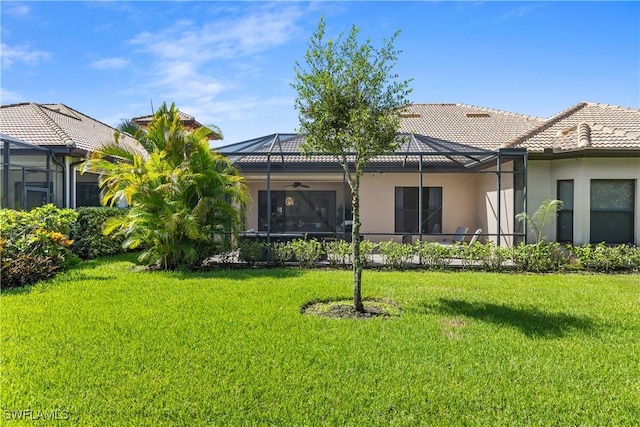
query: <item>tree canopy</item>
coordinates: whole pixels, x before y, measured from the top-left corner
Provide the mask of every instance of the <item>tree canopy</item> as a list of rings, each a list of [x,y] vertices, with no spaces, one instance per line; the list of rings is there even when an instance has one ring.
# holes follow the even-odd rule
[[[334,155],[342,166],[352,193],[353,226],[352,230],[354,281],[354,308],[358,311],[364,311],[361,296],[361,279],[363,264],[360,255],[360,236],[359,199],[360,179],[367,164],[376,156],[394,151],[399,143],[397,132],[400,125],[399,109],[408,103],[410,80],[401,81],[393,71],[400,52],[393,47],[399,32],[397,32],[379,48],[373,47],[369,38],[361,44],[358,39],[360,30],[353,25],[347,37],[340,35],[336,41],[326,38],[326,23],[322,17],[310,41],[303,64],[295,62],[295,81],[292,85],[297,92],[295,103],[300,122],[300,132],[306,136],[302,149],[307,153],[320,153]]]
[[[107,223],[106,233],[116,231],[126,234],[125,246],[131,248],[144,247],[140,260],[168,269],[196,264],[217,251],[226,249],[232,236],[244,226],[244,212],[248,199],[246,183],[226,157],[210,150],[207,136],[211,132],[206,126],[190,132],[185,130],[178,117],[178,110],[173,103],[169,109],[164,105],[156,112],[146,131],[138,136],[148,151],[120,144],[117,131],[114,140],[92,155],[82,166],[82,172],[99,173],[99,185],[103,191],[102,203],[112,205],[124,200],[131,208],[128,215],[122,218],[115,218]]]

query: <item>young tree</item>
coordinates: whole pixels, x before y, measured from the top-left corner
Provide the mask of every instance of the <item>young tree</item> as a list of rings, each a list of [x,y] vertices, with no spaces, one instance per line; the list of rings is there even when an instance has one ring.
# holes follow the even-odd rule
[[[188,132],[183,128],[174,105],[168,108],[164,104],[155,114],[148,130],[140,138],[144,140],[147,151],[135,147],[119,144],[117,131],[115,141],[106,145],[83,164],[82,171],[100,174],[99,184],[103,191],[102,204],[112,204],[124,199],[131,208],[125,217],[112,219],[107,224],[106,233],[118,230],[127,236],[124,245],[129,248],[144,247],[140,260],[168,269],[195,264],[210,255],[212,251],[228,246],[230,237],[243,226],[243,212],[248,199],[247,187],[243,179],[227,158],[210,150],[208,141],[209,129],[204,127]]]
[[[527,212],[522,212],[516,215],[516,220],[520,222],[524,223],[530,227],[529,233],[534,236],[536,244],[541,243],[545,240],[545,234],[544,236],[545,229],[550,220],[556,215],[558,210],[562,209],[563,202],[555,199],[546,199],[537,209],[531,217]]]
[[[355,311],[364,311],[361,295],[361,284],[363,265],[360,255],[360,182],[363,171],[373,157],[395,151],[398,141],[397,133],[400,123],[398,109],[408,103],[407,97],[411,90],[409,86],[410,80],[400,82],[397,75],[392,72],[400,52],[392,46],[399,32],[395,33],[391,39],[384,40],[382,48],[374,48],[368,39],[362,44],[357,40],[360,30],[354,25],[345,39],[342,34],[335,42],[331,39],[325,40],[325,23],[322,17],[310,41],[305,57],[306,64],[295,63],[295,81],[292,85],[297,92],[295,104],[299,114],[300,132],[306,135],[303,151],[307,153],[320,153],[334,155],[344,170],[352,195],[353,224],[352,231],[353,265],[353,294]]]

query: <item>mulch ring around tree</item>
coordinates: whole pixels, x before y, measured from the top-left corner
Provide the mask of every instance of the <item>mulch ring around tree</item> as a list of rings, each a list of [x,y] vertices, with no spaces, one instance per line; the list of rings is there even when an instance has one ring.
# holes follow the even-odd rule
[[[307,315],[334,318],[357,318],[364,319],[378,317],[399,317],[402,313],[401,307],[393,301],[380,299],[363,299],[363,303],[365,310],[364,312],[357,312],[353,306],[353,300],[347,299],[341,299],[339,300],[313,301],[306,304],[301,307],[301,313]]]

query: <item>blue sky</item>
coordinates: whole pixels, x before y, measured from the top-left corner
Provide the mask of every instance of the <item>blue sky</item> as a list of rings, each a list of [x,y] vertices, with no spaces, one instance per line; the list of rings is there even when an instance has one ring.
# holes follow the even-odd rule
[[[1,56],[0,99],[3,105],[21,102],[62,103],[115,127],[122,119],[151,114],[151,105],[172,102],[204,124],[215,124],[223,130],[225,144],[278,132],[294,132],[298,123],[293,101],[296,95],[290,85],[294,76],[294,61],[303,61],[308,42],[322,14],[327,21],[327,35],[334,37],[355,25],[377,46],[397,30],[402,30],[395,46],[403,51],[396,69],[402,79],[413,79],[412,103],[464,103],[542,117],[553,115],[583,100],[640,108],[640,2],[276,2],[150,2],[25,2],[1,1]]]

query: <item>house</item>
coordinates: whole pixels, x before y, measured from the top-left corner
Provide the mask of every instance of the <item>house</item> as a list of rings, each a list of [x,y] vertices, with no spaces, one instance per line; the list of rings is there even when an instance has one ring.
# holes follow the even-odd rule
[[[527,151],[520,148],[502,147],[506,143],[544,123],[544,119],[462,104],[414,104],[403,110],[400,134],[401,144],[393,155],[384,155],[373,160],[366,170],[361,182],[361,234],[373,241],[389,240],[408,241],[416,239],[438,241],[450,239],[460,225],[472,231],[481,229],[484,239],[511,245],[523,239],[525,231],[514,220],[516,214],[525,209]],[[249,229],[275,236],[312,234],[319,237],[346,234],[351,216],[351,195],[340,166],[333,156],[322,155],[302,156],[299,151],[304,136],[292,134],[276,134],[221,147],[220,151],[230,157],[246,177],[253,202],[247,216]]]
[[[2,162],[0,193],[0,206],[15,209],[28,209],[47,203],[53,203],[59,207],[72,207],[99,205],[99,190],[96,175],[88,174],[80,175],[78,167],[92,151],[99,149],[103,144],[113,141],[115,129],[63,104],[48,104],[23,103],[0,106],[0,134]],[[124,144],[138,145],[134,139],[125,134],[120,134],[120,141]]]
[[[545,199],[553,198],[563,200],[563,208],[546,234],[550,240],[579,244],[606,242],[613,244],[640,244],[640,110],[588,102],[581,102],[553,116],[540,125],[513,139],[503,146],[507,148],[524,147],[528,152],[528,204],[530,212]]]
[[[640,240],[638,181],[640,177],[640,110],[589,103],[581,103],[547,119],[462,104],[411,104],[403,113],[399,137],[403,140],[395,154],[375,158],[366,170],[361,182],[361,234],[373,241],[449,240],[459,227],[482,231],[482,239],[509,246],[526,239],[526,229],[514,218],[521,211],[533,213],[543,200],[557,198],[564,201],[564,208],[546,231],[546,239],[579,244],[600,242],[637,244]],[[247,215],[247,227],[257,233],[277,238],[284,235],[347,236],[351,215],[351,195],[337,159],[326,155],[303,156],[299,150],[305,136],[293,134],[275,134],[221,147],[220,151],[230,157],[246,177],[254,203]]]

